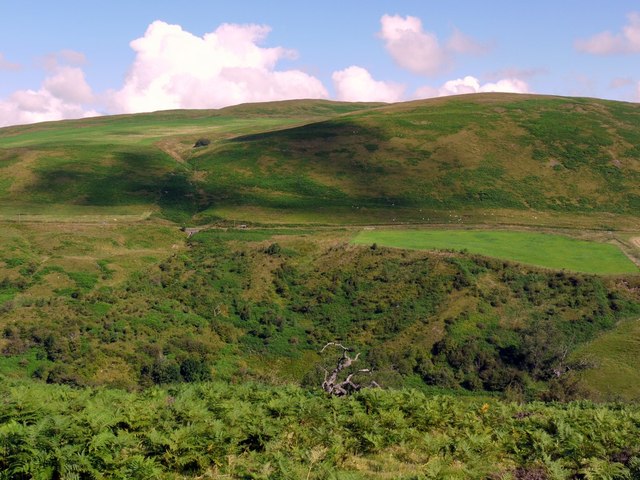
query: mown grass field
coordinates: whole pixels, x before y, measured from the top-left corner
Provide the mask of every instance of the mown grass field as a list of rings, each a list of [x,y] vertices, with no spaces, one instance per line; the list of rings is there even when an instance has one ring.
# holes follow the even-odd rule
[[[466,250],[473,253],[554,269],[599,274],[613,274],[636,273],[640,271],[636,265],[626,257],[618,247],[608,244],[580,240],[560,235],[531,232],[473,230],[376,230],[360,231],[352,242],[358,244],[377,244],[391,247],[430,250]]]

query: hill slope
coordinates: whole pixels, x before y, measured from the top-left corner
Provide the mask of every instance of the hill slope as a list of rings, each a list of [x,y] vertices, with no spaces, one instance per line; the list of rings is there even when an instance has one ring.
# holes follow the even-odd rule
[[[638,226],[637,213],[640,206],[640,105],[590,99],[501,94],[480,94],[387,105],[302,101],[247,105],[214,111],[184,111],[113,117],[0,129],[0,199],[4,215],[46,209],[50,204],[69,212],[161,212],[170,219],[186,221],[194,216],[202,222],[223,218],[262,222],[394,223],[408,221],[431,223],[461,221],[479,223],[494,218],[508,222],[562,224],[580,212],[583,224],[600,227]],[[192,144],[202,136],[212,141],[208,146],[195,149]]]

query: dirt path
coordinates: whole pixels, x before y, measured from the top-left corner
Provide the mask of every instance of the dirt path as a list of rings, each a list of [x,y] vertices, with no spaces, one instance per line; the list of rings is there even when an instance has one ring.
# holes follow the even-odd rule
[[[640,267],[640,256],[638,256],[636,249],[640,249],[640,237],[631,237],[628,243],[615,239],[614,242],[629,259],[639,267]],[[630,243],[633,248],[630,248],[629,244]]]
[[[160,141],[155,144],[164,152],[173,158],[177,162],[181,164],[185,164],[186,163],[179,150],[178,145],[175,144],[168,141]]]

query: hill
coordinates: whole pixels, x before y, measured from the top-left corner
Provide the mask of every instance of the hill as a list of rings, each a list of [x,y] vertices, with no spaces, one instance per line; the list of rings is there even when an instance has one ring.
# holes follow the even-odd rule
[[[315,388],[322,383],[318,367],[328,360],[318,353],[327,342],[338,340],[361,353],[364,364],[375,367],[378,382],[388,387],[442,388],[465,392],[510,392],[528,398],[572,398],[583,394],[573,383],[580,361],[569,360],[567,354],[613,328],[619,320],[634,318],[640,313],[639,276],[601,276],[546,270],[454,251],[425,252],[346,244],[353,235],[351,230],[251,229],[213,229],[180,238],[180,231],[156,225],[84,226],[73,231],[40,223],[11,226],[0,251],[0,352],[0,374],[78,385],[109,385],[130,389],[206,378],[258,380],[270,383],[293,382]],[[557,368],[572,370],[558,382],[553,373]]]
[[[482,94],[388,105],[306,101],[244,105],[218,110],[160,112],[0,128],[0,473],[0,478],[218,478],[636,478],[640,473],[638,425],[640,330],[639,105],[589,99],[496,94]],[[330,342],[342,342],[358,359],[347,372],[357,384],[379,383],[381,390],[364,389],[345,398],[330,397],[319,387],[341,355]],[[586,399],[617,402],[595,406]]]
[[[346,104],[322,101],[292,101],[238,106],[215,111],[180,111],[110,117],[0,129],[1,214],[14,218],[19,213],[86,214],[117,213],[137,215],[156,213],[178,222],[234,220],[259,223],[499,223],[606,228],[638,228],[640,165],[640,105],[591,99],[502,94],[479,94],[394,104]],[[200,137],[211,141],[206,147],[192,148]]]

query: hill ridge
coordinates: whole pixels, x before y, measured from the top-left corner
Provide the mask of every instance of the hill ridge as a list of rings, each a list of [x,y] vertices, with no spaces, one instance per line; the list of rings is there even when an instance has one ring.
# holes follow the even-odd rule
[[[535,223],[535,216],[592,216],[594,228],[635,226],[640,204],[640,105],[578,97],[483,93],[389,104],[345,103],[322,100],[303,100],[239,105],[216,110],[170,111],[69,121],[0,129],[0,172],[6,174],[0,185],[0,200],[5,214],[18,209],[45,209],[63,206],[71,211],[116,207],[136,212],[143,208],[177,222],[231,220],[296,223],[445,223],[451,215],[469,217],[472,223],[492,222],[487,213],[503,212],[514,223]],[[11,165],[20,165],[27,154],[37,160],[21,168],[31,181],[11,172]],[[192,148],[197,138],[209,138],[208,147]]]

